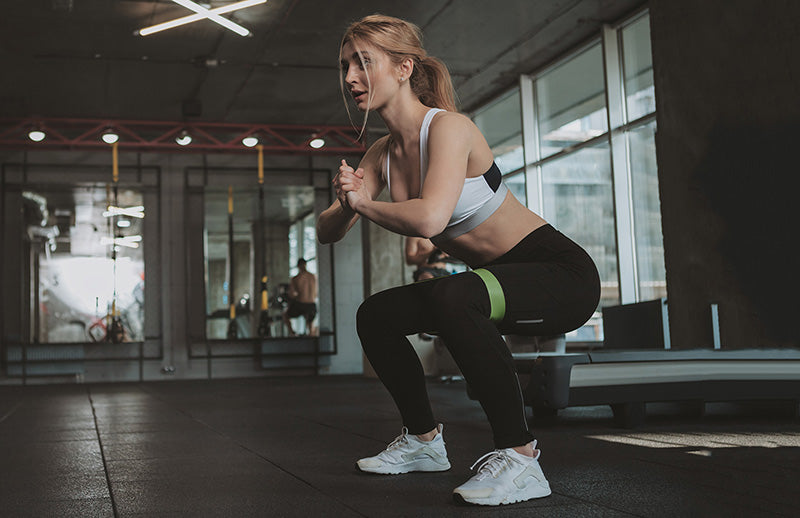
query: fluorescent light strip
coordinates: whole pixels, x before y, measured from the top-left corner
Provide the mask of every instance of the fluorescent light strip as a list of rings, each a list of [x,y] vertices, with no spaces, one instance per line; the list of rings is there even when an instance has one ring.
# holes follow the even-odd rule
[[[242,36],[246,36],[250,34],[249,30],[239,25],[216,14],[212,13],[207,9],[189,0],[172,0],[172,1],[205,17]]]
[[[165,30],[183,25],[207,18],[207,16],[200,14],[194,14],[158,24],[138,30],[138,35],[145,36]],[[233,3],[225,6],[212,9],[207,12],[218,15],[261,4],[266,3],[267,0],[244,0],[242,1]]]

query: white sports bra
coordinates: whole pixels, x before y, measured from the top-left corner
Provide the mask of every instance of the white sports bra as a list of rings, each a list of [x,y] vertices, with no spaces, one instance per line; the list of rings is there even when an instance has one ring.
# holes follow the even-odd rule
[[[453,213],[444,231],[438,235],[431,238],[432,242],[437,245],[442,242],[446,242],[472,230],[491,216],[504,201],[508,189],[502,182],[501,172],[493,161],[491,168],[485,173],[479,177],[466,178],[460,196]],[[445,110],[433,108],[426,113],[420,131],[420,191],[424,182],[428,163],[428,137],[430,124],[435,114]],[[390,163],[390,154],[387,149],[385,168],[385,179],[391,196]]]

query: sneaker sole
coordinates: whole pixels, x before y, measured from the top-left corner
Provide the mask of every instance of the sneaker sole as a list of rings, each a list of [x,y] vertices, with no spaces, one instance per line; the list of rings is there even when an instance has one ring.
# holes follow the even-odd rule
[[[509,494],[502,498],[478,498],[468,499],[456,492],[453,493],[453,499],[457,504],[466,505],[483,505],[490,506],[509,505],[534,499],[547,497],[552,494],[551,490],[548,482],[547,486],[538,485],[533,485]]]
[[[373,468],[362,468],[356,461],[355,465],[356,469],[365,473],[392,475],[409,473],[414,472],[439,472],[448,471],[451,467],[449,462],[445,465],[438,464],[430,462],[422,462],[412,463],[401,466],[385,466]]]

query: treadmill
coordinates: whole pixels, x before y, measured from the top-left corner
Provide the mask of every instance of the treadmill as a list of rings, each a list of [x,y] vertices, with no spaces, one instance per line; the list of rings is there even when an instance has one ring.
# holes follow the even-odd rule
[[[714,349],[671,349],[669,337],[666,298],[653,301],[603,308],[604,342],[602,350],[568,353],[563,346],[556,352],[512,353],[520,379],[526,406],[531,406],[535,417],[553,416],[561,409],[574,406],[611,405],[616,424],[630,429],[644,423],[647,402],[692,402],[698,414],[702,414],[706,402],[761,400],[789,400],[796,416],[800,407],[800,349],[747,349],[725,350],[720,347],[716,306],[711,307]]]

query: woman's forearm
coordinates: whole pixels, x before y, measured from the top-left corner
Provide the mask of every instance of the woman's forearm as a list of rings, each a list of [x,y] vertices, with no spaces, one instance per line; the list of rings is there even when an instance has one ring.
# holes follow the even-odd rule
[[[336,242],[342,239],[358,219],[358,214],[350,208],[344,208],[340,203],[327,209],[321,213],[317,223],[317,236],[320,243],[325,244]]]
[[[433,237],[443,231],[447,223],[447,215],[427,201],[422,199],[413,199],[394,203],[371,200],[364,200],[359,202],[356,211],[364,217],[389,230],[403,235],[427,238]]]

